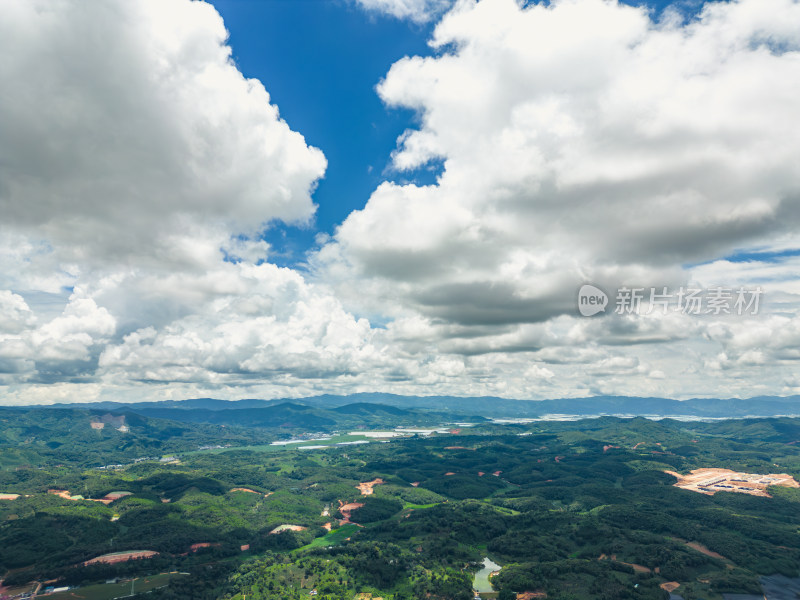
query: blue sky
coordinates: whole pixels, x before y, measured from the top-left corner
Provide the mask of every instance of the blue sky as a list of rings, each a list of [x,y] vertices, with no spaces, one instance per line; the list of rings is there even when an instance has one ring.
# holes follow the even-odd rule
[[[303,259],[305,251],[313,246],[317,232],[330,233],[354,210],[363,208],[369,195],[383,179],[398,177],[390,169],[390,155],[397,145],[397,137],[413,123],[414,114],[411,110],[385,108],[373,89],[396,60],[407,55],[427,55],[431,52],[426,43],[434,24],[416,24],[366,12],[351,4],[337,0],[217,0],[212,2],[225,20],[235,61],[245,76],[257,78],[264,83],[288,124],[304,135],[308,143],[322,149],[328,160],[328,168],[313,197],[318,207],[313,225],[309,227],[294,227],[275,222],[264,237],[274,248],[273,260],[277,263],[293,265]],[[424,171],[418,174],[418,181],[431,180],[434,176]]]

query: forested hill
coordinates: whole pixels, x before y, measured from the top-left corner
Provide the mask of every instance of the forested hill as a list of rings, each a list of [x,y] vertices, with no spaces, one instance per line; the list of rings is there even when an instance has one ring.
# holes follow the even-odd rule
[[[96,466],[128,462],[141,457],[160,457],[168,453],[190,451],[206,446],[243,446],[251,444],[264,444],[299,435],[369,428],[392,428],[402,426],[440,426],[446,422],[468,419],[473,422],[486,421],[480,417],[430,411],[400,409],[378,404],[353,404],[331,409],[325,409],[287,402],[263,407],[214,410],[203,408],[173,408],[156,404],[119,407],[112,410],[94,405],[77,405],[35,408],[0,408],[0,468],[31,465],[66,463]]]
[[[131,413],[79,409],[49,408],[26,410],[0,408],[0,468],[5,469],[35,465],[66,463],[94,466],[126,462],[142,457],[159,458],[165,454],[195,449],[202,445],[217,444],[242,445],[276,439],[266,431],[206,424],[197,424],[150,418]]]

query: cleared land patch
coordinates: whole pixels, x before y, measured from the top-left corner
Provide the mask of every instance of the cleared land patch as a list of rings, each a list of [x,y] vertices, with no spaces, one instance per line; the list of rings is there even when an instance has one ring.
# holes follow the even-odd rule
[[[230,490],[230,492],[243,492],[256,494],[260,494],[261,493],[257,491],[249,488],[239,487],[235,487]]]
[[[112,553],[103,555],[89,560],[82,563],[85,566],[101,563],[106,564],[113,564],[135,559],[148,558],[158,555],[158,552],[147,550],[141,550],[137,551],[132,551]]]
[[[307,529],[307,527],[297,525],[289,524],[283,524],[270,531],[270,534],[276,534],[280,533],[284,531],[303,531]]]
[[[743,493],[756,496],[771,497],[767,490],[768,486],[780,486],[794,488],[800,488],[800,484],[790,474],[752,474],[732,471],[728,469],[710,468],[694,469],[688,475],[682,475],[674,471],[664,471],[669,474],[675,476],[678,480],[674,485],[680,488],[708,495],[712,495],[720,491]]]
[[[384,480],[380,478],[377,478],[373,480],[368,482],[360,482],[356,487],[358,488],[362,495],[372,495],[374,491],[374,486],[384,484]]]

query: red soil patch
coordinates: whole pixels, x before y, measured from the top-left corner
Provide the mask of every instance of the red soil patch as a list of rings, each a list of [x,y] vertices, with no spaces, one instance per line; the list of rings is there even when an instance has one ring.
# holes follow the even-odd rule
[[[285,524],[277,527],[270,532],[270,534],[277,534],[283,531],[303,531],[307,529],[307,527],[295,525]]]
[[[639,442],[631,449],[636,450],[639,446],[644,445],[644,442]]]
[[[371,481],[359,483],[356,487],[360,491],[362,495],[372,495],[374,491],[373,489],[375,485],[380,485],[386,483],[381,478],[377,478]]]
[[[195,543],[190,546],[190,552],[195,552],[203,548],[216,547],[220,546],[220,543],[209,543]]]
[[[250,545],[248,544],[244,544],[240,546],[240,551],[245,552],[243,551],[247,551],[250,549]]]
[[[329,532],[332,530],[332,523],[330,522],[326,523],[322,526],[322,527]]]
[[[674,592],[676,589],[680,587],[680,583],[676,582],[668,582],[664,583],[662,583],[659,587],[664,590],[670,593]]]
[[[456,474],[455,472],[448,472],[443,475],[445,476],[452,476]]]
[[[615,448],[617,449],[621,447],[620,446],[614,445],[604,445],[603,450],[605,452],[606,452],[610,449]]]
[[[413,487],[418,487],[420,484],[420,482],[412,482],[410,485]]]
[[[479,472],[477,473],[479,477],[481,477],[485,475],[485,473],[481,471],[477,471]]]
[[[499,470],[494,472],[491,474],[494,476],[498,476],[503,472]]]
[[[461,429],[459,428],[455,429],[450,430],[450,433],[456,435],[460,434],[461,433]]]
[[[126,496],[132,495],[132,492],[119,491],[121,492],[112,492],[106,495],[103,500],[107,500],[111,502]]]
[[[256,494],[260,494],[261,493],[257,491],[249,488],[238,487],[230,489],[230,492],[244,492]]]
[[[710,557],[721,559],[725,560],[725,557],[720,554],[710,550],[703,545],[697,542],[686,542],[687,546],[704,554]]]
[[[474,452],[475,448],[470,448],[462,446],[449,446],[444,448],[444,449],[449,450],[470,450]]]
[[[540,591],[534,592],[525,592],[517,593],[516,600],[532,600],[535,598],[546,598],[547,596],[546,592]]]
[[[339,510],[344,518],[341,522],[343,524],[351,523],[351,512],[363,506],[363,503],[348,503],[340,506]]]
[[[46,493],[54,495],[70,500],[71,499],[71,495],[68,490],[54,489],[48,489]]]
[[[82,563],[85,566],[96,564],[114,564],[131,560],[145,558],[149,558],[157,555],[159,552],[149,551],[137,551],[114,553],[100,556]]]

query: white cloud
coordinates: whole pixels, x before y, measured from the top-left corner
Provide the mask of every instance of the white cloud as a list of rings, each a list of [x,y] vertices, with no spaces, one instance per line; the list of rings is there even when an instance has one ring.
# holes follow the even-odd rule
[[[122,376],[135,380],[228,383],[232,385],[252,384],[253,378],[290,378],[324,379],[352,375],[380,364],[380,349],[371,346],[372,331],[367,320],[357,320],[345,312],[333,297],[307,284],[294,272],[265,263],[257,266],[251,264],[223,265],[209,275],[216,282],[230,277],[238,286],[210,296],[203,302],[195,302],[193,312],[159,329],[148,327],[132,332],[120,344],[108,346],[100,359],[101,371],[113,379]]]
[[[258,232],[271,219],[307,222],[315,212],[309,193],[325,168],[325,157],[283,122],[260,81],[244,78],[233,62],[223,21],[210,4],[180,0],[115,1],[92,6],[76,0],[43,1],[13,0],[4,4],[4,17],[0,26],[0,52],[8,58],[0,63],[0,79],[4,91],[0,100],[0,203],[4,226],[49,241],[66,261],[193,264],[198,248],[187,247],[187,240],[224,234]]]
[[[747,262],[719,259],[736,252],[798,248],[800,124],[800,3],[790,0],[751,0],[707,5],[698,19],[685,23],[671,16],[656,24],[646,11],[604,0],[562,0],[522,7],[512,0],[461,1],[441,20],[431,40],[436,56],[399,59],[376,89],[386,104],[416,109],[420,126],[403,134],[393,160],[397,171],[409,171],[440,160],[444,170],[432,186],[384,182],[310,259],[312,277],[269,264],[270,246],[256,235],[270,220],[309,221],[314,210],[310,195],[325,169],[325,158],[282,120],[260,82],[245,79],[232,62],[222,19],[209,4],[181,0],[112,2],[90,8],[76,0],[43,3],[12,0],[0,25],[0,140],[0,382],[6,402],[245,396],[277,397],[381,390],[398,393],[552,397],[596,394],[736,395],[795,390],[800,299],[797,257]],[[764,285],[764,314],[746,319],[683,315],[580,318],[575,315],[576,292],[587,281],[603,286]],[[366,8],[421,22],[438,17],[450,2],[359,0]]]
[[[35,323],[36,319],[34,315],[25,301],[22,297],[7,290],[0,290],[0,334],[7,333],[15,334],[29,328]]]
[[[407,19],[417,23],[427,23],[444,12],[453,4],[455,0],[355,0],[360,6],[366,10],[383,14],[400,19]]]
[[[464,326],[536,323],[574,312],[574,294],[581,282],[594,281],[613,289],[621,285],[678,287],[690,281],[684,263],[705,261],[749,245],[764,244],[795,229],[800,218],[800,173],[795,166],[800,144],[793,132],[800,122],[796,98],[800,91],[800,4],[791,0],[745,0],[707,5],[698,18],[686,23],[671,18],[655,24],[646,10],[603,0],[569,0],[521,7],[512,0],[461,2],[438,23],[430,45],[442,52],[434,57],[407,57],[394,64],[377,90],[387,105],[414,108],[421,124],[401,137],[394,162],[398,170],[416,169],[437,158],[444,162],[437,184],[425,187],[384,183],[375,191],[364,209],[351,214],[337,231],[334,243],[316,256],[317,269],[338,279],[361,278],[354,304],[369,307],[365,292],[377,295],[374,304],[400,315],[409,310]]]

